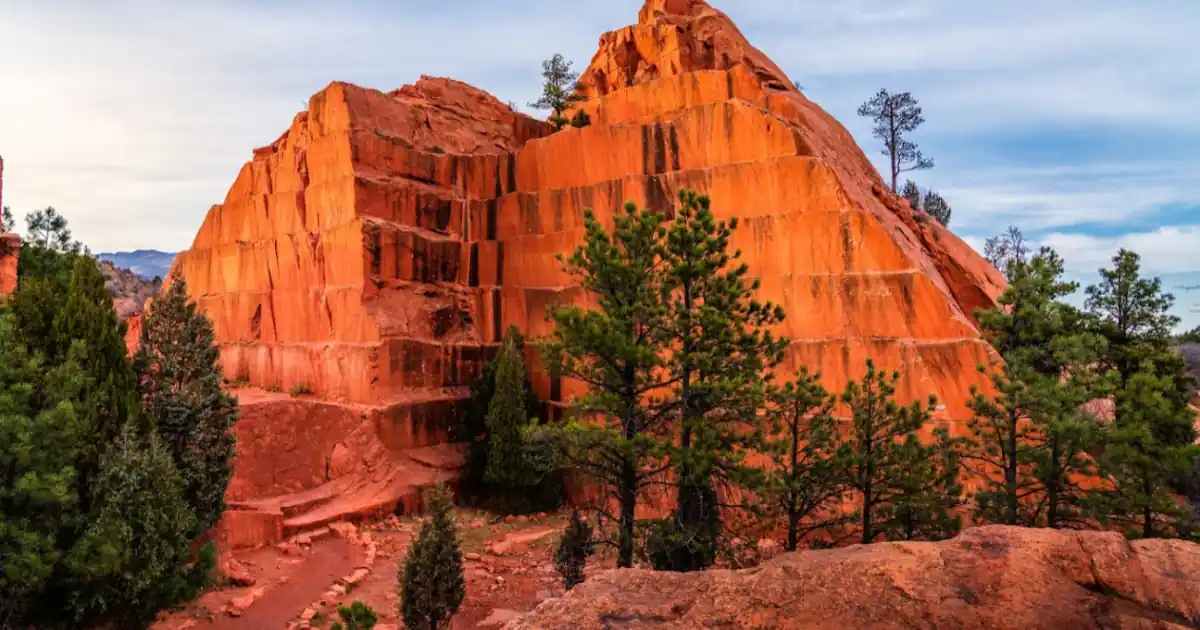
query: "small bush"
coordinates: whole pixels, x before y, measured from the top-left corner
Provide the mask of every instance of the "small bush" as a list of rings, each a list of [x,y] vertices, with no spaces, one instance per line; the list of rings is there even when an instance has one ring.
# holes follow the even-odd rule
[[[305,383],[297,383],[290,388],[290,396],[296,397],[313,394],[313,392]]]
[[[591,122],[590,117],[585,110],[580,109],[576,113],[570,120],[571,127],[580,128],[590,126]]]
[[[578,511],[574,511],[570,521],[559,542],[554,558],[556,567],[563,578],[565,588],[569,590],[584,581],[584,571],[587,559],[594,551],[595,544],[592,539],[593,527],[581,518]]]
[[[451,496],[448,490],[440,487],[426,494],[426,504],[429,515],[424,522],[417,538],[410,546],[400,571],[400,612],[407,628],[415,630],[438,630],[449,627],[452,618],[465,598],[465,582],[459,541],[451,509]]]
[[[333,624],[330,630],[370,630],[375,627],[377,620],[376,614],[371,607],[356,599],[349,607],[339,606],[338,611],[341,621]]]

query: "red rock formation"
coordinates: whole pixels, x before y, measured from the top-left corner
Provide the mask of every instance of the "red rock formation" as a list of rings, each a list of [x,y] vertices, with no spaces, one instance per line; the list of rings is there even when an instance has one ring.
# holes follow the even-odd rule
[[[21,242],[19,235],[4,232],[0,237],[0,296],[6,296],[11,294],[17,289],[19,257]]]
[[[582,240],[582,211],[590,207],[606,222],[625,200],[668,212],[680,187],[709,193],[718,214],[743,219],[734,241],[762,285],[762,297],[781,303],[790,315],[778,332],[793,339],[784,371],[806,366],[822,371],[831,389],[860,374],[866,357],[905,374],[901,395],[912,400],[935,392],[945,403],[944,420],[964,419],[970,385],[982,383],[974,367],[988,356],[970,313],[993,303],[1003,281],[976,253],[935,222],[925,221],[891,193],[844,127],[794,89],[782,71],[750,45],[726,16],[698,0],[648,0],[636,25],[607,34],[581,81],[592,126],[553,133],[548,125],[515,113],[488,94],[453,80],[428,78],[388,94],[336,82],[314,96],[286,133],[245,165],[222,205],[213,206],[190,250],[174,263],[216,328],[226,375],[261,389],[308,388],[316,397],[295,402],[282,396],[253,396],[243,401],[257,433],[242,438],[235,488],[242,499],[308,491],[337,478],[317,465],[340,448],[355,450],[348,437],[372,417],[375,433],[446,435],[456,402],[509,323],[534,336],[547,332],[547,305],[583,297],[554,258]],[[583,388],[535,373],[537,393],[553,403],[566,403]],[[401,441],[371,455],[358,472],[393,465],[412,444]],[[319,431],[326,436],[309,443],[304,431]]]
[[[1,233],[0,238],[0,296],[10,295],[17,288],[17,278],[19,255],[21,245],[19,236],[15,234]],[[3,208],[3,169],[4,165],[3,158],[0,156],[0,208]]]
[[[887,543],[781,555],[754,570],[677,573],[630,569],[607,571],[591,577],[560,600],[550,600],[506,627],[510,630],[588,630],[612,627],[678,629],[719,627],[735,629],[950,628],[1004,630],[1191,628],[1200,624],[1200,545],[1180,541],[1154,540],[1127,542],[1118,534],[993,526],[965,531],[954,539],[936,543]]]

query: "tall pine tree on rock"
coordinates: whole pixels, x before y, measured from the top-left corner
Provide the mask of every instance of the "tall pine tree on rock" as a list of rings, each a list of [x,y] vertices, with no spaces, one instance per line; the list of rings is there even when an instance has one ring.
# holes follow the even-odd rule
[[[776,339],[767,329],[785,318],[782,308],[754,298],[760,282],[748,277],[749,266],[739,261],[741,251],[730,251],[730,241],[738,225],[736,217],[726,221],[716,220],[708,197],[684,188],[679,194],[679,205],[662,241],[664,325],[658,333],[666,354],[665,371],[674,391],[669,411],[679,418],[679,439],[671,454],[676,482],[677,506],[668,540],[659,541],[668,546],[666,568],[693,570],[705,568],[715,560],[721,504],[715,486],[740,484],[752,478],[743,461],[754,444],[759,410],[764,406],[768,390],[766,374],[782,361],[786,340]]]
[[[860,541],[867,545],[889,532],[899,511],[912,522],[904,524],[905,529],[915,531],[933,520],[944,521],[947,504],[943,496],[935,492],[925,493],[926,482],[908,477],[916,448],[923,448],[911,440],[928,420],[935,401],[901,406],[894,401],[895,385],[899,378],[899,373],[887,374],[877,369],[872,361],[868,360],[865,374],[861,382],[850,381],[841,396],[841,402],[849,410],[851,418],[847,441],[851,452],[847,472],[848,486],[855,493]],[[934,482],[939,477],[934,470]]]
[[[224,496],[231,477],[235,442],[232,427],[238,416],[237,402],[221,388],[222,377],[218,363],[219,355],[211,323],[188,298],[185,280],[176,274],[166,294],[156,300],[144,321],[138,349],[134,358],[134,366],[138,379],[143,411],[155,420],[158,435],[172,457],[183,479],[186,499],[193,509],[200,526],[206,529],[216,525],[225,509]]]
[[[1066,328],[1075,318],[1061,300],[1074,291],[1077,285],[1062,281],[1063,263],[1052,251],[1044,250],[1030,258],[1024,255],[1014,256],[1007,265],[1009,286],[998,302],[998,308],[980,312],[978,316],[982,330],[1002,359],[987,368],[992,385],[992,392],[974,391],[970,404],[975,417],[968,423],[974,436],[963,458],[980,476],[975,496],[976,518],[985,522],[1031,526],[1037,522],[1041,486],[1034,474],[1034,419],[1045,415],[1062,383],[1061,367],[1050,352],[1054,343],[1078,332]]]
[[[841,438],[833,412],[834,401],[819,383],[820,378],[803,369],[797,377],[771,393],[768,414],[771,422],[765,450],[772,457],[773,466],[768,470],[765,496],[769,503],[769,513],[778,515],[783,520],[786,534],[785,549],[794,552],[801,541],[811,533],[831,529],[848,521],[849,517],[838,513],[843,496],[847,492],[846,469],[850,461],[851,451]]]
[[[668,468],[661,463],[668,445],[664,435],[669,418],[657,396],[664,383],[659,371],[663,363],[658,332],[664,325],[660,244],[663,235],[662,216],[629,203],[615,218],[611,235],[590,210],[584,212],[585,242],[563,261],[565,271],[578,279],[582,287],[592,295],[595,307],[561,306],[551,311],[555,329],[542,343],[542,353],[554,376],[572,378],[588,385],[589,394],[574,402],[579,417],[561,429],[565,463],[604,490],[603,499],[589,506],[607,524],[616,523],[617,566],[631,568],[635,549],[635,512],[643,491]],[[616,505],[616,514],[610,513],[610,504]]]

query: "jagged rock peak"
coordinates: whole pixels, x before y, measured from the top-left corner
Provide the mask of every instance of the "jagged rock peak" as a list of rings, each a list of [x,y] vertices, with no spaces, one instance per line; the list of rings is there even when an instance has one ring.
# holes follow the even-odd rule
[[[648,0],[639,12],[639,23],[604,34],[601,38],[598,51],[580,80],[582,93],[591,96],[600,96],[624,88],[665,77],[703,70],[728,70],[737,66],[746,66],[764,86],[779,89],[791,89],[792,83],[784,72],[759,50],[752,46],[729,17],[702,0]]]

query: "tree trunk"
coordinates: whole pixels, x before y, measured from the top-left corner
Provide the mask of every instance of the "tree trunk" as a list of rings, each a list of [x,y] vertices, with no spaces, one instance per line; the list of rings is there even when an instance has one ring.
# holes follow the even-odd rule
[[[1016,413],[1012,412],[1009,419],[1010,425],[1007,437],[1008,458],[1005,468],[1006,498],[1006,519],[1005,524],[1012,525],[1017,525],[1018,492],[1017,483],[1017,447],[1017,423],[1018,419]]]
[[[635,523],[637,471],[634,463],[627,460],[623,463],[619,490],[619,525],[618,544],[619,548],[618,563],[618,568],[631,568],[634,551],[634,527]]]

